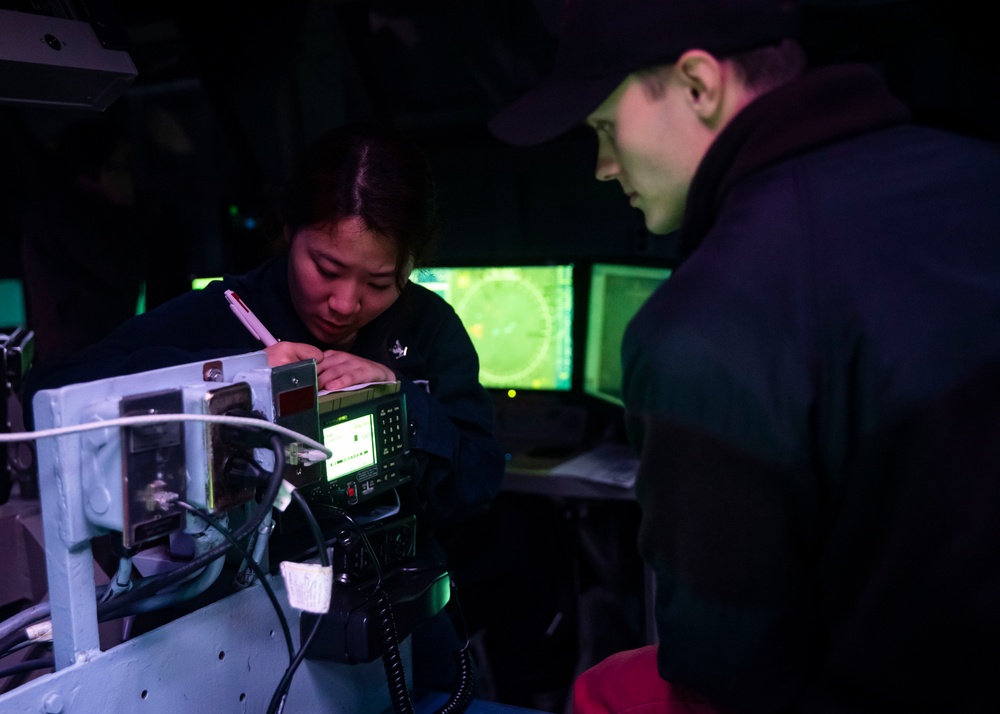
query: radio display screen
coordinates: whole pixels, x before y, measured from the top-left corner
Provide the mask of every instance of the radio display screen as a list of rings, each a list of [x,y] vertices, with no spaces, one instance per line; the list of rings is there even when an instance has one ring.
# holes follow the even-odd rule
[[[323,427],[323,442],[333,453],[326,463],[327,481],[332,481],[374,465],[376,458],[376,449],[374,431],[374,414],[366,414],[353,418],[328,424]]]

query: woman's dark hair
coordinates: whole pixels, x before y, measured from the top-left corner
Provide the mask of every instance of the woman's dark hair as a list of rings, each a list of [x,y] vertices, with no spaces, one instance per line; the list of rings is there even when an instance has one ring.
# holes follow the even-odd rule
[[[276,208],[275,222],[292,237],[300,229],[356,216],[362,219],[369,229],[397,245],[396,279],[401,288],[404,271],[411,256],[415,267],[425,264],[436,246],[439,230],[434,184],[428,160],[418,147],[389,128],[373,124],[357,123],[342,126],[324,133],[304,151],[285,186]]]

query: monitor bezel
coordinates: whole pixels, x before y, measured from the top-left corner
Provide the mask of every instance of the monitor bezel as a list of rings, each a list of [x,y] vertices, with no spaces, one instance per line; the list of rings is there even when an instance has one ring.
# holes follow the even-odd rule
[[[569,326],[569,340],[570,375],[566,386],[553,388],[508,385],[504,386],[495,386],[483,384],[484,388],[496,395],[512,395],[516,393],[561,395],[568,396],[575,394],[579,387],[579,369],[578,365],[580,330],[580,321],[578,317],[580,305],[578,284],[581,278],[579,267],[581,258],[561,257],[560,258],[538,259],[526,258],[522,259],[458,260],[438,261],[431,264],[415,268],[413,272],[417,273],[422,270],[449,269],[493,269],[510,268],[515,269],[545,267],[561,267],[570,269],[571,281],[571,294],[570,298],[572,313]]]
[[[613,408],[623,409],[622,399],[589,384],[588,377],[591,371],[596,346],[591,342],[595,325],[594,308],[596,271],[603,266],[633,270],[643,270],[668,271],[663,280],[669,279],[677,267],[677,260],[658,257],[616,257],[602,256],[589,259],[585,264],[578,266],[585,275],[583,279],[586,288],[580,294],[581,313],[581,331],[580,348],[577,361],[578,366],[578,390],[585,398]]]

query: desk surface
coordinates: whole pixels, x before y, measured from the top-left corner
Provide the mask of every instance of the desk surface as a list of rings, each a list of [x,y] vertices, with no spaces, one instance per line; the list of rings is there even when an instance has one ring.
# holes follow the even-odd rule
[[[562,498],[629,501],[636,499],[634,490],[594,482],[571,476],[553,475],[547,472],[542,472],[509,466],[505,474],[502,489],[506,492]]]
[[[530,449],[510,454],[507,463],[502,490],[507,492],[563,498],[630,501],[635,499],[634,488],[602,483],[575,476],[558,473],[553,473],[553,469],[569,460],[574,454],[570,452],[562,454],[538,456],[532,455]]]
[[[553,500],[565,502],[570,507],[576,509],[578,503],[586,500],[622,503],[635,502],[635,487],[626,488],[559,473],[552,473],[554,469],[576,455],[570,451],[543,456],[532,456],[530,448],[510,455],[501,490],[508,493],[543,496]],[[645,644],[657,642],[654,613],[655,587],[651,569],[644,566],[642,576],[642,624]],[[600,554],[594,555],[583,547],[580,554],[602,561],[607,560]],[[590,545],[593,541],[589,538],[581,537],[581,544]]]

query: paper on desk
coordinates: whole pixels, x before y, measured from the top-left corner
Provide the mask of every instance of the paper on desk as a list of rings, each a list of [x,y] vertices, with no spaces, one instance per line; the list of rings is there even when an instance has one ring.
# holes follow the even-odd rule
[[[634,488],[639,461],[631,446],[626,444],[606,443],[597,446],[552,468],[550,472],[553,475],[570,476],[598,483],[625,488]]]
[[[319,396],[332,393],[346,392],[355,391],[373,386],[395,384],[395,380],[390,380],[388,381],[379,381],[352,385],[334,390],[320,390],[316,393]]]

